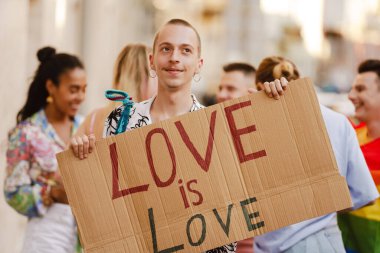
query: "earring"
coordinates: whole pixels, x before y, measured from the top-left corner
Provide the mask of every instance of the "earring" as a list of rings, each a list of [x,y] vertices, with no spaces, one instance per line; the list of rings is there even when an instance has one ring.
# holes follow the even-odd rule
[[[195,82],[199,82],[201,80],[201,76],[200,73],[196,73],[193,75],[193,79]]]
[[[154,71],[156,70],[150,69],[149,72],[149,76],[152,78],[156,78],[157,76],[156,72]]]
[[[53,103],[53,97],[49,95],[46,99],[46,102],[49,103]]]

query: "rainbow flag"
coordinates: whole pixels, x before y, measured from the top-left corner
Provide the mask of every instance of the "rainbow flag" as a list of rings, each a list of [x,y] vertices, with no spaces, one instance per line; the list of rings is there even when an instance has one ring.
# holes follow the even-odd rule
[[[345,214],[338,215],[338,223],[342,233],[342,235],[346,250],[349,253],[380,253],[380,199],[377,199],[374,205],[365,207]],[[367,135],[367,127],[362,123],[357,125],[353,124],[356,131],[361,148],[364,156],[378,190],[380,191],[380,138],[376,139],[370,139]]]

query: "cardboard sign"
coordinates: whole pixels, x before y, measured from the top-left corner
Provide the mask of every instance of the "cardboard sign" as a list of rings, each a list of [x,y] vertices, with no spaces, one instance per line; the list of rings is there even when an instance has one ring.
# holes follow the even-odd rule
[[[86,252],[152,252],[156,253],[183,252],[200,252],[270,231],[305,220],[350,207],[351,201],[345,179],[339,173],[312,84],[309,79],[302,79],[291,83],[285,95],[279,100],[270,99],[263,93],[254,94],[203,109],[98,141],[94,152],[86,159],[82,161],[74,157],[71,151],[60,153],[57,157],[70,204],[78,222],[82,243]]]

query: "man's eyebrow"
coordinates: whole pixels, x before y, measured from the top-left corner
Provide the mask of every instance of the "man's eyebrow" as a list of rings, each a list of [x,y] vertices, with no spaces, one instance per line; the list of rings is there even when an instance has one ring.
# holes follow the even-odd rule
[[[181,47],[188,47],[195,48],[190,44],[183,43],[183,44],[178,45]],[[163,42],[158,45],[159,46],[169,45],[171,46],[174,44],[167,42]]]
[[[167,42],[163,42],[161,43],[157,46],[168,45],[173,45],[171,43]]]
[[[192,45],[184,43],[184,44],[179,45],[182,47],[189,47],[194,48]]]
[[[360,87],[358,88],[362,87],[365,87],[365,85],[361,83],[358,83],[353,86],[356,88]]]

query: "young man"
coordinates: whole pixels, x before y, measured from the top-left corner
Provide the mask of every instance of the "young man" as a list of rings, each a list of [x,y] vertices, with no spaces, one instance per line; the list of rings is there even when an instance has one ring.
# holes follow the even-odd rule
[[[143,102],[134,104],[131,108],[127,97],[124,105],[114,110],[106,120],[104,136],[106,137],[168,119],[172,117],[180,115],[203,108],[203,107],[191,93],[191,87],[192,81],[200,72],[203,62],[201,55],[201,43],[199,35],[195,28],[186,21],[179,19],[172,19],[163,26],[157,33],[154,40],[153,49],[153,53],[150,57],[151,70],[156,73],[151,73],[152,77],[157,77],[158,85],[157,96]],[[88,153],[92,152],[94,145],[94,136],[84,136],[75,136],[70,143],[75,155],[81,159],[86,158]],[[217,252],[226,253],[235,252],[237,243],[233,243],[208,251],[208,253]],[[276,98],[282,93],[282,87],[276,88],[274,83],[271,83],[272,92],[272,96]]]
[[[129,122],[126,130],[132,129],[160,121],[192,111],[203,108],[191,93],[191,88],[193,77],[198,75],[203,64],[203,60],[201,57],[201,44],[199,36],[195,29],[186,21],[178,19],[174,19],[167,22],[155,36],[153,48],[153,53],[150,57],[150,64],[152,75],[157,78],[158,84],[158,91],[156,96],[144,102],[135,104],[131,111]],[[120,113],[124,108],[119,108],[111,113],[106,123],[105,136],[115,135],[115,128],[118,124]]]
[[[230,63],[224,66],[223,69],[224,72],[222,76],[217,94],[217,102],[220,103],[225,101],[243,96],[248,94],[248,88],[255,88],[255,73],[256,69],[252,65],[245,63],[233,62],[235,63]]]
[[[355,120],[352,120],[360,145],[362,151],[373,178],[378,190],[380,190],[380,60],[366,60],[359,65],[358,71],[351,90],[349,94],[349,98],[355,106]],[[352,252],[380,252],[380,201],[378,198],[374,205],[362,208],[358,210],[339,216],[339,223],[347,251]]]
[[[125,105],[116,109],[111,113],[106,121],[104,136],[110,136],[120,133],[119,123],[125,119],[129,122],[122,131],[126,131],[168,119],[172,117],[180,115],[203,108],[203,107],[191,93],[191,87],[194,76],[199,75],[203,62],[201,55],[201,43],[199,35],[195,28],[186,21],[179,19],[172,19],[165,24],[157,33],[154,40],[153,49],[153,53],[150,57],[151,70],[155,72],[152,76],[156,76],[158,83],[158,91],[156,96],[146,101],[134,104],[130,110],[129,115],[124,115]],[[87,138],[85,135],[72,139],[72,146],[74,153],[79,155],[83,159],[93,146],[93,138]],[[236,248],[236,243],[232,243],[209,251],[207,252],[224,252],[226,253],[235,252]]]

